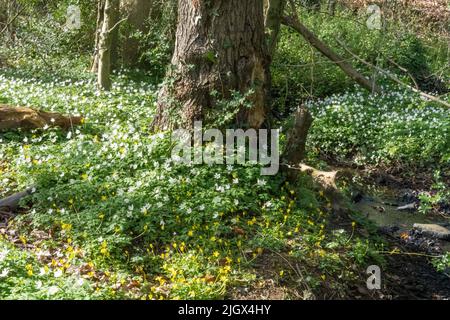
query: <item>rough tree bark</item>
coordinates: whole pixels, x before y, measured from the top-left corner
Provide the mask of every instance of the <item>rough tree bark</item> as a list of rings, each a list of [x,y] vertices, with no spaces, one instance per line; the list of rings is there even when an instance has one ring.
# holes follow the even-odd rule
[[[147,21],[153,4],[153,0],[122,0],[121,5],[121,11],[125,12],[127,17],[128,29],[125,33],[125,38],[122,47],[122,51],[123,63],[128,66],[132,66],[137,64],[139,59],[139,41],[131,35],[134,31],[146,32],[147,30],[145,22]]]
[[[308,133],[313,121],[312,115],[310,113],[305,107],[301,106],[296,111],[294,114],[294,123],[292,129],[288,132],[287,137],[287,141],[285,149],[282,158],[286,163],[293,165],[298,165],[304,158],[305,154],[305,150],[307,139]]]
[[[272,58],[276,48],[278,41],[281,25],[281,21],[284,14],[284,10],[286,6],[286,0],[265,0],[265,21],[266,35],[269,53]]]
[[[157,113],[152,126],[156,131],[177,127],[191,128],[194,121],[201,120],[207,122],[212,111],[217,112],[217,99],[228,99],[234,90],[247,95],[247,99],[253,104],[251,108],[242,107],[236,117],[237,125],[260,128],[266,118],[266,105],[267,91],[270,80],[268,69],[269,59],[265,43],[263,1],[259,0],[179,0],[178,9],[178,21],[175,50],[172,60],[173,69],[167,74],[166,85],[160,90]],[[219,93],[219,97],[210,93],[214,90]]]
[[[114,26],[115,28],[114,20],[117,15],[116,11],[118,7],[118,0],[105,0],[104,15],[101,31],[99,38],[98,61],[98,65],[97,80],[98,88],[106,91],[111,89],[111,82],[110,78],[111,68],[111,59],[112,37],[112,33]]]

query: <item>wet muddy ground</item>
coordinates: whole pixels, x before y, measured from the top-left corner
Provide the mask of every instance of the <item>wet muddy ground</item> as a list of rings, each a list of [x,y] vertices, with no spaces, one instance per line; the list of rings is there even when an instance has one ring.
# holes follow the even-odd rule
[[[450,251],[450,241],[431,236],[415,228],[414,224],[438,225],[450,230],[450,216],[445,212],[436,212],[428,214],[423,214],[417,210],[420,203],[416,192],[409,189],[399,189],[394,186],[382,186],[369,193],[365,193],[355,199],[354,209],[376,224],[379,233],[389,246],[390,251],[394,249],[396,253],[384,255],[386,262],[382,272],[383,287],[379,292],[362,292],[361,298],[369,296],[384,299],[450,299],[450,269],[439,273],[431,263],[432,257],[442,255]],[[410,209],[400,209],[406,206]]]

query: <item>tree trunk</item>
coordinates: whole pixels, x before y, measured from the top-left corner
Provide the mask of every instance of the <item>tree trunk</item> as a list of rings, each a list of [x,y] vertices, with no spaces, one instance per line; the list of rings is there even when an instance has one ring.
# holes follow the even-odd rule
[[[265,25],[266,31],[266,35],[268,46],[269,53],[272,58],[276,48],[278,41],[282,18],[284,14],[284,10],[286,6],[286,0],[265,0],[266,4]]]
[[[124,64],[128,66],[133,66],[138,64],[139,60],[139,47],[140,49],[139,41],[131,34],[137,31],[145,33],[147,31],[146,24],[147,19],[149,18],[150,10],[153,4],[153,0],[122,0],[121,9],[128,17],[127,21],[128,23],[127,30],[125,34],[125,39],[123,45],[122,55]]]
[[[111,30],[114,26],[113,21],[116,14],[114,11],[116,7],[117,9],[116,2],[119,0],[105,0],[104,15],[100,36],[99,43],[99,51],[97,80],[98,88],[101,90],[105,90],[107,91],[111,89],[111,82],[110,78],[111,68],[111,54],[112,34],[112,30]]]
[[[328,12],[330,16],[334,16],[335,14],[337,2],[336,0],[328,0]]]
[[[191,128],[195,120],[203,120],[207,123],[226,111],[220,109],[218,102],[229,99],[235,91],[245,95],[251,107],[239,106],[235,119],[237,125],[260,128],[266,118],[266,104],[267,90],[270,83],[268,54],[265,43],[263,1],[259,0],[179,0],[178,11],[178,21],[175,50],[172,60],[173,69],[167,74],[165,86],[160,90],[157,114],[152,125],[155,130],[182,127]]]
[[[115,0],[117,1],[113,1],[112,5],[115,6],[112,8],[111,25],[112,25],[110,29],[111,29],[111,69],[113,70],[117,68],[119,63],[119,27],[120,21],[119,23],[120,15],[120,0]]]
[[[313,121],[312,115],[310,113],[305,107],[301,106],[297,110],[294,115],[294,124],[292,128],[287,135],[287,141],[285,149],[282,156],[283,161],[288,164],[296,166],[300,164],[305,157],[305,152],[308,133]]]
[[[97,73],[98,71],[99,50],[100,44],[100,36],[102,28],[104,17],[104,12],[105,0],[98,0],[97,11],[97,20],[96,25],[95,42],[94,53],[92,61],[91,72],[93,73]]]

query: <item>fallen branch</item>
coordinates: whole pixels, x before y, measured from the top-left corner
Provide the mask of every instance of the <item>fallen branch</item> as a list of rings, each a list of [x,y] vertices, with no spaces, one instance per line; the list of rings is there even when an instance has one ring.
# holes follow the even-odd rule
[[[352,174],[350,172],[345,170],[331,171],[322,171],[314,168],[305,164],[299,164],[295,166],[284,163],[280,165],[288,170],[288,178],[297,177],[299,173],[303,173],[309,175],[317,186],[322,190],[324,195],[330,200],[332,208],[334,212],[339,214],[347,211],[347,207],[345,203],[345,199],[336,185],[337,181],[341,178],[350,176]]]
[[[329,193],[335,193],[338,189],[336,184],[337,180],[341,178],[350,176],[352,174],[348,171],[344,170],[326,171],[322,171],[314,168],[305,164],[299,164],[298,166],[294,166],[284,163],[281,165],[284,166],[291,170],[292,170],[307,174],[312,177],[314,181],[320,185],[323,190]]]
[[[445,106],[450,108],[450,104],[432,95],[426,93],[407,84],[403,82],[396,77],[385,70],[366,61],[351,51],[345,44],[342,40],[338,39],[335,40],[350,54],[356,59],[362,63],[370,67],[375,69],[379,72],[385,75],[392,80],[397,83],[403,86],[408,88],[414,92],[417,93],[423,97],[441,104]]]
[[[368,79],[360,73],[349,63],[344,58],[340,56],[324,43],[317,37],[305,26],[299,21],[298,17],[294,16],[286,16],[282,18],[282,23],[298,32],[301,35],[315,48],[332,61],[348,76],[360,85],[365,88],[371,92],[380,93],[381,91],[379,87],[373,82]]]
[[[5,105],[0,105],[0,131],[22,128],[23,129],[33,129],[42,128],[46,126],[56,126],[64,129],[68,129],[74,126],[82,124],[82,117],[64,116],[58,113],[52,113],[34,110],[29,108],[21,107],[13,107]]]
[[[17,193],[5,198],[0,200],[0,211],[5,212],[16,212],[19,207],[19,204],[21,200],[32,193],[32,189],[31,188],[21,192]]]

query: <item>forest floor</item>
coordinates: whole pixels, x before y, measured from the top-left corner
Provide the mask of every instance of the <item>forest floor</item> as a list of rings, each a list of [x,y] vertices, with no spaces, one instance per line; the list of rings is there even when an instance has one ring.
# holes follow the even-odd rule
[[[16,72],[6,73],[0,76],[0,102],[8,105],[38,107],[43,110],[85,116],[85,123],[68,131],[50,127],[29,132],[8,132],[0,135],[0,194],[2,198],[31,186],[39,186],[29,200],[33,205],[14,218],[10,213],[2,213],[0,231],[0,279],[0,298],[15,299],[220,299],[398,299],[409,298],[444,299],[450,297],[449,278],[445,273],[436,271],[436,256],[443,256],[446,249],[444,242],[424,237],[411,229],[414,223],[447,223],[449,213],[448,200],[442,195],[443,204],[437,206],[433,198],[448,191],[448,173],[440,174],[437,183],[432,170],[402,171],[377,167],[351,166],[354,181],[340,188],[352,201],[349,205],[354,216],[334,215],[329,199],[305,175],[294,185],[287,184],[279,176],[263,180],[258,167],[200,166],[194,168],[178,166],[170,162],[170,141],[163,135],[149,132],[148,123],[152,117],[156,87],[145,82],[134,82],[125,74],[116,74],[113,92],[98,93],[93,80],[33,78]],[[442,109],[427,104],[417,111],[417,98],[393,92],[376,99],[356,92],[316,104],[316,125],[310,136],[311,165],[324,170],[342,167],[331,160],[318,159],[315,149],[342,154],[357,147],[360,154],[407,159],[414,163],[414,155],[426,160],[441,158],[444,168],[448,117]],[[369,291],[366,286],[366,266],[379,263],[382,270],[382,290]],[[416,206],[412,212],[398,211],[398,206],[412,203]],[[427,199],[433,199],[425,212],[420,212]]]
[[[369,174],[364,171],[353,170],[354,174],[360,177],[369,187],[365,191],[359,190],[353,201],[354,208],[361,212],[377,226],[377,233],[386,245],[384,254],[385,264],[382,269],[382,288],[378,290],[368,290],[364,281],[356,281],[345,293],[337,292],[331,288],[325,288],[313,295],[303,280],[305,276],[301,267],[295,261],[289,260],[288,256],[277,253],[269,253],[262,256],[256,261],[255,271],[259,279],[255,286],[250,288],[242,287],[233,289],[230,294],[231,299],[255,300],[260,299],[332,299],[338,296],[348,299],[379,299],[398,300],[419,299],[450,300],[450,269],[439,273],[431,263],[430,258],[439,254],[450,252],[450,242],[422,235],[413,229],[413,223],[436,223],[441,225],[450,226],[450,218],[448,205],[425,216],[415,210],[403,212],[396,209],[400,206],[413,201],[418,205],[419,201],[414,195],[430,189],[432,177],[425,172],[418,174],[418,178],[413,180],[377,170]],[[294,270],[294,276],[286,281],[277,283],[273,281],[275,271],[283,268]],[[365,272],[361,269],[361,279],[367,278]],[[349,170],[348,166],[333,169],[342,169]],[[339,227],[339,221],[334,227]]]

